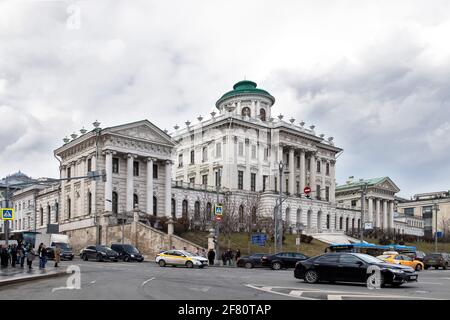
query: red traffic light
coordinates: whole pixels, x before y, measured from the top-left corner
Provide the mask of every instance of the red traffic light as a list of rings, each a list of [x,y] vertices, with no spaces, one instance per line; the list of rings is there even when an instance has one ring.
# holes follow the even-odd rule
[[[311,188],[308,186],[307,185],[304,189],[304,193],[307,194],[309,194],[311,192]]]

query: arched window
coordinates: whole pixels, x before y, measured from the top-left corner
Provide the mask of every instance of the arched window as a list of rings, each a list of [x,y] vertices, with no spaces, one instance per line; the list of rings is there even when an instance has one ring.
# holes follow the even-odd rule
[[[253,208],[252,206],[251,217],[252,224],[256,224],[257,216],[256,207],[254,206]]]
[[[118,213],[118,196],[117,192],[112,192],[112,212],[116,214]]]
[[[188,218],[188,202],[185,198],[185,200],[183,200],[182,205],[182,217],[184,218]]]
[[[92,193],[90,192],[88,192],[88,213],[91,214],[92,212]]]
[[[206,216],[207,220],[212,220],[212,205],[209,201],[206,206]]]
[[[58,222],[59,220],[59,204],[57,201],[55,204],[55,222]]]
[[[287,225],[289,226],[290,224],[290,208],[286,208],[285,215],[285,220]]]
[[[307,215],[307,228],[311,228],[312,226],[312,211],[310,210],[308,210]]]
[[[176,201],[173,197],[171,200],[171,214],[174,219],[176,216]]]
[[[260,111],[260,117],[261,121],[266,121],[266,113],[265,109],[261,108]]]
[[[317,215],[317,228],[319,232],[320,232],[320,231],[322,228],[322,211],[319,211]]]
[[[358,220],[358,226],[357,224],[358,230],[358,234],[360,232],[361,222],[359,218]]]
[[[48,203],[47,208],[47,224],[50,224],[51,222],[51,207]]]
[[[343,228],[343,217],[340,217],[339,220],[339,230],[342,230]]]
[[[327,214],[326,221],[326,228],[329,229],[330,229],[330,216],[331,215]]]
[[[352,231],[354,231],[355,227],[355,220],[353,217],[352,222]]]
[[[40,207],[40,225],[44,225],[44,221],[42,220],[44,220],[44,216],[43,209],[44,208]]]
[[[133,194],[133,208],[137,208],[139,203],[139,198],[137,194]]]
[[[249,116],[250,118],[251,114],[251,111],[249,107],[244,107],[241,112],[242,116]]]
[[[238,220],[239,218],[239,223],[244,223],[244,206],[241,204],[239,207],[239,211],[238,213],[239,215]]]
[[[153,196],[153,215],[156,216],[157,216],[157,197]]]
[[[198,201],[196,201],[194,205],[194,220],[200,220],[200,202]]]

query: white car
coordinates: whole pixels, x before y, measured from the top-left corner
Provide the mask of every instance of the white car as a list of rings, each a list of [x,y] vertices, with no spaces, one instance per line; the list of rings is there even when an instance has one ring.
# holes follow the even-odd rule
[[[189,268],[192,268],[196,266],[200,268],[207,266],[208,262],[206,258],[194,254],[184,250],[168,250],[162,252],[157,255],[155,260],[161,267],[165,267],[166,265],[179,266],[185,266]]]

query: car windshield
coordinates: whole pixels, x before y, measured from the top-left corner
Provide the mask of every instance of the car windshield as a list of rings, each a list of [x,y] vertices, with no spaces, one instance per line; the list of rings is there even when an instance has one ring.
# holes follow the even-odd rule
[[[182,250],[178,251],[180,252],[186,256],[191,257],[196,256],[196,255],[190,252]]]
[[[114,251],[110,248],[105,246],[98,246],[97,249],[98,251],[105,252],[109,252]]]
[[[55,246],[59,246],[61,249],[68,250],[72,250],[72,248],[69,244],[65,243],[55,243]]]
[[[126,252],[132,254],[139,254],[139,252],[134,246],[130,245],[124,245],[123,247]]]
[[[385,262],[379,259],[372,256],[366,254],[362,254],[356,253],[355,256],[368,263],[385,263]]]

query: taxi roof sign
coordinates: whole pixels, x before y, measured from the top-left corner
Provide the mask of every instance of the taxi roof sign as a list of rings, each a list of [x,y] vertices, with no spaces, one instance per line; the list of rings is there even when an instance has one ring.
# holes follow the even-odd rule
[[[14,220],[14,208],[2,208],[1,210],[1,214],[2,220]]]

